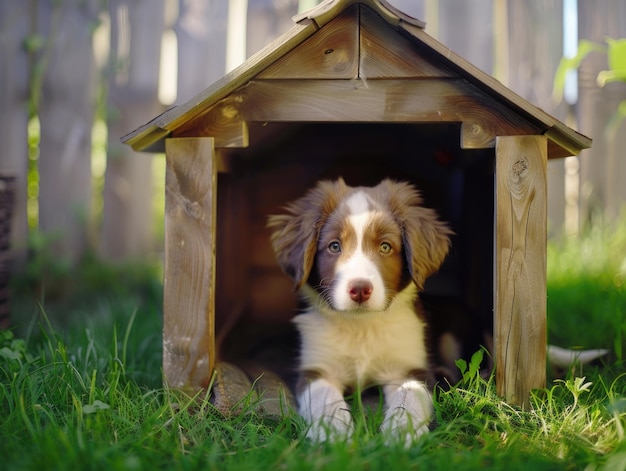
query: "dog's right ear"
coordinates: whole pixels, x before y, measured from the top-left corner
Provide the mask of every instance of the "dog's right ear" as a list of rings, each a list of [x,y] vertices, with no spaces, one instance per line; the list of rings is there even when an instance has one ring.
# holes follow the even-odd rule
[[[329,216],[335,209],[343,194],[348,190],[342,178],[334,182],[328,181],[320,182],[304,196],[290,204],[286,208],[287,214],[268,216],[268,227],[274,230],[270,239],[279,264],[283,271],[294,280],[296,289],[302,287],[308,279],[314,262],[317,250],[317,242],[320,231]]]
[[[443,222],[439,220],[437,214],[433,209],[424,207],[422,197],[415,187],[405,182],[396,182],[389,180],[383,180],[378,187],[386,192],[389,206],[402,230],[404,250],[408,269],[412,279],[417,287],[421,291],[428,276],[437,271],[447,255],[450,245],[450,238],[453,234],[450,228]]]

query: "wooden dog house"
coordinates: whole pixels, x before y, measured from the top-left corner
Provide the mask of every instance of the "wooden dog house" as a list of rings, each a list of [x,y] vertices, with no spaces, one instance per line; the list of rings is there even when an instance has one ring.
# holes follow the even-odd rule
[[[535,107],[425,33],[424,24],[396,10],[384,0],[328,0],[295,19],[291,30],[226,76],[184,104],[173,108],[121,139],[138,151],[165,152],[167,159],[164,298],[164,375],[168,386],[196,391],[209,385],[217,356],[233,350],[232,342],[250,346],[250,339],[287,323],[298,306],[291,281],[279,271],[270,247],[265,218],[312,187],[317,180],[342,176],[350,184],[375,184],[385,177],[412,181],[421,189],[428,203],[450,222],[458,236],[450,259],[427,289],[437,294],[455,296],[479,315],[493,316],[496,380],[499,393],[512,403],[527,404],[529,389],[545,386],[546,338],[546,160],[577,154],[592,141]]]

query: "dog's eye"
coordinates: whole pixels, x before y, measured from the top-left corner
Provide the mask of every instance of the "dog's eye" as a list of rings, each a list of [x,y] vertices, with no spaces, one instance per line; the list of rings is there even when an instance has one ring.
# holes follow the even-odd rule
[[[391,252],[392,248],[391,244],[387,242],[382,242],[380,245],[380,253],[383,254],[388,254]]]
[[[328,246],[328,250],[332,253],[340,253],[341,251],[341,244],[337,241],[332,241]]]

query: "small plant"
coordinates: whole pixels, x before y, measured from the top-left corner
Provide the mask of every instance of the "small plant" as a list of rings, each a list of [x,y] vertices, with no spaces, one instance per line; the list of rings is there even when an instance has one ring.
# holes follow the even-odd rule
[[[570,391],[574,399],[574,403],[571,409],[575,409],[578,405],[580,397],[582,393],[589,393],[592,382],[585,382],[585,377],[577,377],[573,379],[561,380],[556,380],[556,381],[564,384],[566,388]]]
[[[480,373],[480,369],[484,356],[484,349],[480,349],[473,354],[468,365],[467,361],[463,359],[459,359],[454,362],[462,375],[462,384],[469,386],[475,386],[481,378]]]
[[[0,330],[0,365],[4,366],[8,372],[15,372],[21,369],[24,365],[33,361],[32,355],[27,352],[26,344],[24,340],[15,338],[13,332],[9,330]]]

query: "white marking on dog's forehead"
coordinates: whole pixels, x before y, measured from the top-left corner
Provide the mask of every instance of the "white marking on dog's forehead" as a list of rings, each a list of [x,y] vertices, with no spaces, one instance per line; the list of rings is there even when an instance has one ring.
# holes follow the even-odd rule
[[[369,212],[370,208],[370,203],[369,199],[366,194],[362,191],[358,191],[348,197],[346,201],[346,205],[348,206],[351,216],[355,216],[363,214]]]
[[[364,191],[358,191],[347,198],[346,205],[348,206],[349,212],[348,220],[354,229],[357,240],[357,251],[360,252],[365,230],[365,228],[371,217],[371,206],[369,198]]]

